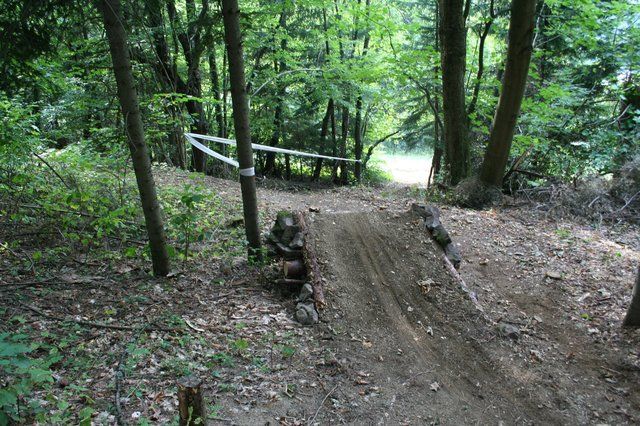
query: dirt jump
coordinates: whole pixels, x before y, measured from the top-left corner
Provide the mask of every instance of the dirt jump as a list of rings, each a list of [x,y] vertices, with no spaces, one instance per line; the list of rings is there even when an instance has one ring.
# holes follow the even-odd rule
[[[322,311],[320,327],[327,345],[345,358],[328,362],[326,368],[346,369],[356,386],[341,387],[342,397],[334,401],[334,410],[326,410],[316,419],[354,424],[564,424],[590,423],[591,414],[583,406],[602,406],[607,402],[591,388],[595,379],[588,363],[544,363],[535,341],[518,327],[489,319],[474,301],[474,294],[466,291],[443,261],[443,250],[430,236],[421,218],[411,211],[404,213],[382,211],[370,212],[320,214],[309,217],[309,243],[314,245],[322,271],[327,308]]]

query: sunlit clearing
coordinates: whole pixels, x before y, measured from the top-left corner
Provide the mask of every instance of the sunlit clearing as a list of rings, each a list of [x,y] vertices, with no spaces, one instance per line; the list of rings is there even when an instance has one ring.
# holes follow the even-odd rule
[[[380,153],[377,158],[380,162],[380,168],[389,173],[392,177],[393,181],[399,183],[417,185],[426,187],[430,169],[432,156],[425,154],[394,154]]]

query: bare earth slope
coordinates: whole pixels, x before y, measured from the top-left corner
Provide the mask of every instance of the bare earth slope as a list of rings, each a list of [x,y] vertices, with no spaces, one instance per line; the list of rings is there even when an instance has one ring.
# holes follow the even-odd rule
[[[375,387],[359,390],[372,395],[344,414],[343,420],[356,423],[414,424],[425,421],[448,424],[475,423],[485,424],[556,423],[589,422],[588,417],[571,409],[573,404],[560,403],[572,395],[554,399],[554,392],[525,361],[514,359],[514,347],[520,345],[496,335],[494,327],[479,313],[466,295],[444,270],[441,251],[429,239],[412,214],[372,213],[317,215],[313,228],[320,257],[324,260],[328,294],[332,307],[325,315],[331,326],[342,331],[333,344],[344,353],[351,368],[368,372],[366,379]],[[555,369],[547,366],[546,374],[555,374]],[[585,398],[578,391],[574,398]]]

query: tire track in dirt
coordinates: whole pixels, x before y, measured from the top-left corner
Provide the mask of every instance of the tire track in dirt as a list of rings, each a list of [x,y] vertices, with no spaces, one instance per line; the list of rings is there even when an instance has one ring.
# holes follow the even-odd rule
[[[359,424],[409,424],[426,421],[448,424],[495,423],[519,424],[540,421],[546,424],[567,422],[560,413],[541,408],[540,398],[515,377],[508,377],[509,369],[500,367],[501,358],[509,356],[502,342],[492,340],[489,352],[484,346],[493,338],[482,318],[464,294],[444,271],[438,250],[428,238],[422,243],[423,229],[418,225],[410,225],[416,219],[408,213],[395,218],[389,213],[346,213],[316,216],[312,226],[318,252],[325,262],[325,276],[330,278],[327,317],[341,319],[328,321],[347,331],[345,335],[358,336],[358,343],[344,336],[334,342],[336,352],[350,353],[353,369],[369,371],[382,391],[357,404],[359,408],[350,413],[352,421]],[[417,283],[427,277],[434,281],[431,290],[424,295]],[[433,327],[433,336],[427,334],[427,327]],[[439,387],[437,391],[430,389],[436,381]]]
[[[372,251],[369,244],[364,239],[363,235],[365,235],[362,222],[357,222],[354,228],[346,230],[350,236],[350,241],[358,242],[357,251],[361,261],[361,264],[374,287],[378,299],[383,302],[381,307],[392,321],[397,329],[403,331],[400,336],[412,344],[420,339],[414,328],[408,322],[401,308],[402,305],[395,290],[396,288],[393,284],[394,280],[390,279],[386,276],[391,270],[384,271],[380,266],[383,263]],[[387,258],[387,263],[395,267],[396,265],[394,260],[387,251],[384,245],[378,245],[378,254],[385,254]],[[426,363],[428,360],[422,356],[422,352],[418,352]],[[405,339],[409,335],[412,339]]]

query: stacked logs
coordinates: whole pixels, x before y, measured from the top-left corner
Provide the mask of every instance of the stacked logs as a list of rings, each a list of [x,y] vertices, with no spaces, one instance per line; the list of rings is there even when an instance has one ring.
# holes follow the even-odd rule
[[[320,275],[316,257],[312,248],[308,243],[306,222],[302,213],[294,214],[286,211],[282,211],[277,214],[276,220],[267,239],[273,250],[282,257],[283,278],[276,280],[276,287],[285,294],[298,294],[295,315],[296,320],[304,325],[312,325],[318,322],[318,309],[324,305],[324,300]]]
[[[432,206],[414,203],[411,208],[413,212],[420,216],[424,221],[424,226],[434,240],[444,251],[446,257],[456,270],[459,269],[462,258],[460,253],[456,246],[453,243],[449,234],[440,221],[440,213],[438,209]]]

